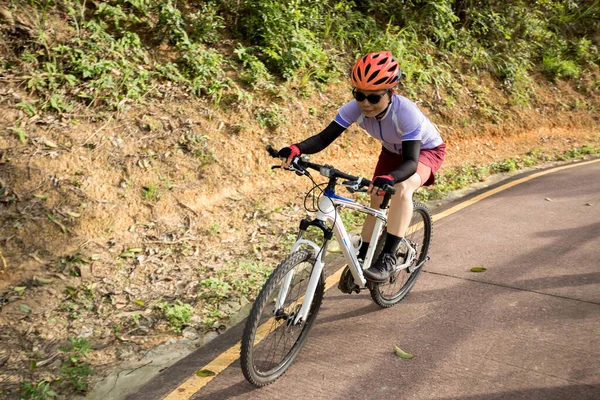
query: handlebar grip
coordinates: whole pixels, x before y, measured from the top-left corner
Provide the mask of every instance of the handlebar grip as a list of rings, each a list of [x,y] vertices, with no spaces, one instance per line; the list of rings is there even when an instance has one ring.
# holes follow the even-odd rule
[[[390,185],[384,185],[384,187],[382,188],[386,193],[395,194],[396,192],[396,188]]]
[[[279,158],[279,151],[275,150],[271,145],[267,145],[266,148],[266,149],[271,157],[275,158]]]

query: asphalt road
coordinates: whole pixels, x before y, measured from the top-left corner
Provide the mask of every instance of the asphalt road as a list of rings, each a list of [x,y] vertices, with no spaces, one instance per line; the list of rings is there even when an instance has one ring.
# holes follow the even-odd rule
[[[190,398],[197,399],[493,399],[600,399],[600,161],[538,177],[502,191],[435,222],[431,258],[409,296],[395,307],[383,310],[373,303],[368,293],[346,295],[333,288],[327,292],[316,324],[301,354],[284,376],[270,386],[258,390],[244,379],[237,360]],[[201,367],[240,339],[242,327],[237,326],[194,354],[163,373],[128,398],[133,399],[162,399]],[[415,355],[410,361],[394,356],[394,344]],[[487,267],[483,273],[469,272],[472,267]]]

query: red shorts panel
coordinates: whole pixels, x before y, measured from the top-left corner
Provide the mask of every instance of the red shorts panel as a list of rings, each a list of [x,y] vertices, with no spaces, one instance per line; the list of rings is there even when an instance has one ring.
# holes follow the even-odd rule
[[[442,164],[445,156],[445,151],[446,145],[442,142],[437,148],[421,150],[419,156],[417,172],[421,178],[421,182],[422,186],[431,186],[435,181],[434,173],[438,171]],[[374,174],[374,176],[387,175],[399,167],[403,162],[402,156],[391,152],[386,149],[382,148]]]

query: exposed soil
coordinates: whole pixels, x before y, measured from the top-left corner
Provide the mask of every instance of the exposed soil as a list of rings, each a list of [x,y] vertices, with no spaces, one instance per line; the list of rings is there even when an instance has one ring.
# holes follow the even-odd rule
[[[267,143],[277,147],[296,142],[322,129],[334,116],[337,108],[348,99],[347,87],[339,85],[300,101],[256,97],[251,105],[227,101],[219,107],[183,94],[163,101],[131,106],[127,111],[96,117],[91,109],[88,115],[36,116],[29,118],[14,106],[28,95],[17,85],[7,85],[0,89],[0,251],[0,394],[13,397],[22,382],[57,379],[64,356],[57,350],[72,337],[88,338],[95,346],[89,358],[96,371],[93,382],[119,363],[137,356],[176,335],[156,306],[158,302],[180,300],[195,307],[190,327],[200,332],[222,329],[228,315],[234,313],[255,295],[255,288],[233,292],[217,302],[199,283],[226,270],[230,279],[247,280],[256,278],[240,264],[274,266],[288,248],[299,217],[304,214],[303,199],[310,182],[283,171],[272,172],[268,166],[274,164],[263,149]],[[443,97],[418,101],[443,133],[448,150],[444,168],[470,164],[486,164],[537,150],[553,155],[589,144],[600,148],[595,96],[576,92],[569,85],[537,87],[539,105],[521,109],[510,105],[500,89],[490,84],[484,106],[467,90],[457,98],[454,107],[445,106]],[[370,175],[379,151],[378,143],[354,127],[314,160],[330,163],[343,170]],[[287,122],[272,130],[261,128],[255,120],[256,108],[273,103],[278,103]],[[21,127],[28,133],[24,144],[9,127]],[[30,370],[31,360],[37,361],[37,368]],[[222,316],[213,323],[215,310]]]

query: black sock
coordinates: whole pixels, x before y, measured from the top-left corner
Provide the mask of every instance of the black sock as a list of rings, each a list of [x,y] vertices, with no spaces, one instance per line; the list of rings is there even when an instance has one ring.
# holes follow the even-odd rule
[[[357,258],[362,259],[364,260],[366,256],[367,250],[368,252],[369,242],[362,242]]]
[[[395,255],[397,249],[402,239],[402,237],[400,237],[387,233],[387,235],[385,243],[383,248],[382,253],[386,253],[390,254]]]

